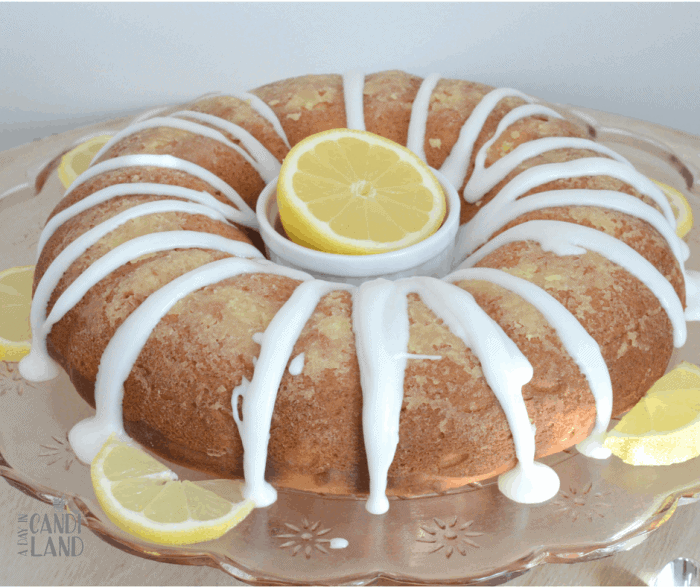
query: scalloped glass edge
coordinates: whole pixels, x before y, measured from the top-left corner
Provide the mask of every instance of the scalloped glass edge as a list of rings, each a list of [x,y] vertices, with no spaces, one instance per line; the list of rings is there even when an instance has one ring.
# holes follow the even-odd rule
[[[109,526],[104,524],[77,495],[57,492],[43,485],[34,482],[18,472],[7,463],[0,452],[0,474],[9,484],[27,495],[50,505],[55,498],[64,499],[68,511],[80,513],[83,524],[101,539],[127,553],[155,561],[193,566],[207,566],[219,569],[236,579],[251,585],[303,585],[309,583],[299,582],[282,583],[278,578],[264,576],[244,567],[231,558],[204,551],[197,553],[185,553],[164,546],[125,540],[111,533]],[[518,577],[534,567],[547,563],[570,563],[591,561],[633,548],[645,540],[649,534],[669,520],[679,506],[700,501],[700,479],[696,488],[667,496],[658,509],[640,526],[613,541],[585,548],[543,548],[535,550],[494,574],[462,577],[440,584],[451,585],[469,584],[480,585],[497,585]],[[419,581],[407,575],[376,572],[363,575],[339,576],[321,584],[370,585],[378,581],[409,585],[430,585],[435,583]]]
[[[0,444],[0,474],[9,484],[30,497],[51,505],[55,499],[63,499],[69,511],[81,514],[82,524],[107,543],[129,554],[155,561],[193,566],[206,566],[220,570],[242,582],[253,585],[305,585],[309,582],[284,580],[246,567],[236,560],[206,550],[206,542],[201,551],[188,552],[169,547],[126,539],[124,534],[113,534],[111,522],[104,523],[77,494],[69,492],[59,492],[35,481],[11,466],[3,456],[3,448]],[[553,545],[537,548],[493,573],[461,576],[439,583],[447,585],[471,584],[480,585],[497,585],[513,579],[542,564],[586,562],[606,557],[635,547],[671,518],[679,506],[700,500],[700,478],[696,486],[673,492],[665,496],[658,507],[639,525],[612,540],[584,547]],[[600,125],[594,116],[577,108],[557,104],[552,106],[563,114],[586,127],[591,137],[609,143],[625,143],[663,160],[675,170],[685,183],[685,189],[700,198],[700,186],[697,171],[693,170],[665,143],[649,136],[644,136],[622,128]],[[90,125],[56,155],[28,163],[26,170],[27,182],[5,190],[1,199],[0,211],[38,193],[43,187],[48,175],[53,172],[64,153],[91,137],[124,127],[130,119],[125,118]],[[403,585],[428,585],[436,583],[401,573],[375,571],[371,572],[330,577],[323,581],[314,580],[314,584],[338,584],[369,585],[377,583]],[[465,493],[465,488],[446,493]],[[421,496],[413,499],[419,500],[430,496]]]

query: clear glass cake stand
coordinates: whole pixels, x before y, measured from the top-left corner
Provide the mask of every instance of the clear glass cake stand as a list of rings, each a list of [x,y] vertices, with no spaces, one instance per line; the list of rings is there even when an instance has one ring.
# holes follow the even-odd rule
[[[0,474],[15,488],[46,503],[62,497],[72,512],[80,512],[83,524],[105,541],[129,553],[164,562],[215,567],[249,584],[499,584],[543,563],[593,560],[631,547],[670,518],[681,504],[700,498],[700,458],[669,467],[631,467],[614,458],[602,462],[583,457],[573,449],[545,459],[561,476],[561,492],[547,503],[531,506],[515,504],[501,495],[493,480],[444,494],[392,501],[388,514],[376,517],[365,512],[363,500],[327,497],[292,491],[280,491],[278,501],[269,508],[255,510],[244,522],[219,540],[183,547],[165,547],[143,542],[119,530],[105,517],[93,493],[88,468],[76,459],[65,437],[72,426],[92,412],[75,391],[66,375],[45,384],[30,384],[20,377],[15,363],[0,363]],[[39,229],[63,193],[54,168],[60,154],[90,136],[120,130],[129,119],[118,119],[55,136],[32,147],[30,156],[14,157],[10,150],[0,158],[0,232],[5,243],[0,268],[34,263]],[[700,219],[700,189],[696,167],[700,164],[700,138],[628,118],[581,109],[560,107],[561,111],[587,125],[589,133],[626,156],[645,173],[684,192]],[[689,324],[689,343],[673,357],[672,366],[683,359],[697,363],[700,356],[700,324]],[[700,229],[695,228],[687,238],[692,252],[688,268],[700,270]],[[204,475],[174,467],[182,478],[201,479]],[[348,540],[347,548],[330,548],[334,537]]]

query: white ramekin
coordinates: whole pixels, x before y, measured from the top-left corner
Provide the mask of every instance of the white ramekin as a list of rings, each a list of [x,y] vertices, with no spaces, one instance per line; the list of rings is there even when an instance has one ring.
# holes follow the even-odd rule
[[[269,183],[262,192],[257,202],[256,211],[262,237],[270,259],[274,262],[289,267],[305,271],[320,279],[344,282],[357,285],[368,279],[383,277],[391,280],[418,275],[438,277],[444,276],[450,271],[457,232],[459,227],[460,199],[455,189],[441,173],[431,168],[444,190],[447,201],[447,216],[441,227],[433,235],[418,243],[396,251],[371,255],[344,255],[321,252],[301,246],[282,236],[273,227],[279,213],[276,198],[277,178]]]

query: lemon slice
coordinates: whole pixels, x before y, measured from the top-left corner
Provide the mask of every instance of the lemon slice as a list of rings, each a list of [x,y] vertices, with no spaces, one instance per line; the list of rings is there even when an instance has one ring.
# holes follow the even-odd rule
[[[685,361],[657,382],[634,408],[625,415],[614,429],[609,432],[604,445],[626,463],[634,465],[668,465],[683,462],[700,455],[700,368]]]
[[[35,266],[14,267],[0,272],[0,306],[2,310],[0,314],[0,361],[18,361],[30,351],[31,345],[31,329],[29,319],[31,306],[33,277]]]
[[[408,149],[390,140],[368,132],[346,129],[334,129],[310,136],[296,145],[284,160],[278,181],[277,198],[282,225],[292,241],[309,248],[331,253],[356,255],[380,253],[400,249],[424,240],[438,230],[446,214],[446,200],[441,186],[426,164]]]
[[[672,391],[678,389],[691,389],[696,388],[700,389],[700,367],[686,361],[683,361],[671,371],[657,381],[650,389],[646,395],[652,395],[656,393]]]
[[[229,488],[229,496],[234,500],[224,498],[205,487],[216,487],[209,482],[178,481],[176,475],[165,466],[135,446],[122,442],[112,434],[93,461],[91,468],[91,478],[97,499],[107,515],[114,524],[130,534],[154,543],[173,545],[190,544],[219,538],[246,517],[254,507],[253,501],[242,498],[242,483],[237,481],[218,481]]]
[[[659,181],[652,179],[661,189],[668,199],[677,222],[676,232],[679,237],[684,237],[691,229],[693,225],[693,215],[691,207],[689,203],[683,194],[677,190]]]
[[[90,163],[99,150],[113,137],[109,135],[101,135],[92,138],[82,143],[64,155],[58,169],[58,176],[66,190],[78,176],[88,169]]]

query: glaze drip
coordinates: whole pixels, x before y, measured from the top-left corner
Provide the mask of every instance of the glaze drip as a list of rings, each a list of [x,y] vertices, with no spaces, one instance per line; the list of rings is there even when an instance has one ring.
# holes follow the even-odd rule
[[[126,434],[123,427],[122,405],[124,390],[123,386],[147,340],[163,316],[180,300],[190,293],[228,278],[250,273],[273,273],[296,278],[309,278],[305,274],[275,265],[263,259],[230,258],[208,263],[177,278],[149,296],[119,327],[105,349],[100,364],[95,385],[96,415],[76,424],[69,433],[69,440],[77,455],[83,462],[89,463],[112,433],[125,440]]]
[[[262,336],[260,352],[252,379],[241,392],[235,393],[232,399],[234,413],[244,449],[245,496],[253,500],[259,508],[275,503],[276,491],[264,478],[273,409],[279,386],[296,341],[321,298],[328,293],[343,288],[342,284],[325,282],[306,276],[308,280],[299,285],[292,295],[271,321]],[[240,394],[243,398],[243,418],[238,418],[237,401]]]
[[[446,281],[454,283],[464,279],[488,281],[511,291],[530,303],[541,313],[556,332],[564,347],[586,378],[596,403],[596,423],[592,437],[596,447],[602,448],[602,441],[610,420],[612,409],[612,387],[609,373],[598,344],[565,306],[541,288],[530,282],[497,269],[483,268],[463,268],[446,277]],[[599,457],[605,454],[601,451],[594,453]],[[469,263],[465,262],[464,267],[470,267]]]

